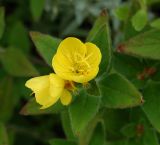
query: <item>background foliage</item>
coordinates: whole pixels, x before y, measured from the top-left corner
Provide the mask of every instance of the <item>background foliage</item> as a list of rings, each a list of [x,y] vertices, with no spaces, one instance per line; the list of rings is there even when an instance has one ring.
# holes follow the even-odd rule
[[[83,145],[159,145],[160,133],[160,91],[160,24],[160,0],[81,0],[0,0],[0,100],[0,145],[74,145],[78,144]],[[58,103],[50,108],[45,110],[39,110],[39,106],[31,95],[31,91],[24,87],[25,82],[31,77],[47,74],[53,71],[51,65],[51,60],[61,39],[68,36],[75,36],[80,38],[84,41],[90,41],[95,43],[101,50],[103,57],[100,67],[100,71],[96,79],[90,82],[89,88],[81,88],[81,91],[75,96],[75,100],[69,107],[65,107]]]

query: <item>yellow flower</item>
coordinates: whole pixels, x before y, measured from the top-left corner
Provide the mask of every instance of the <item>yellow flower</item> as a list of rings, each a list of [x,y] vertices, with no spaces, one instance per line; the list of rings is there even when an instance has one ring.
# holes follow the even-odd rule
[[[71,101],[72,97],[70,92],[65,88],[66,81],[61,78],[57,75],[53,73],[52,74],[44,76],[36,77],[31,79],[27,81],[25,85],[32,90],[35,94],[36,101],[41,105],[42,105],[41,109],[44,109],[49,107],[54,104],[60,99],[62,104],[64,105],[68,105]]]
[[[79,39],[72,37],[68,37],[61,42],[58,48],[57,52],[53,58],[52,63],[52,65],[56,74],[65,80],[68,80],[80,83],[85,83],[93,79],[97,74],[99,70],[99,66],[101,59],[101,53],[98,47],[94,44],[89,42],[85,43],[82,43]]]
[[[101,53],[98,47],[94,44],[89,42],[85,43],[82,43],[79,39],[72,37],[71,37],[64,39],[60,44],[57,51],[57,52],[53,58],[52,63],[54,70],[56,74],[52,73],[48,75],[33,78],[27,81],[25,85],[32,90],[35,94],[36,101],[41,105],[42,105],[41,109],[44,109],[49,107],[54,104],[60,99],[60,100],[63,105],[67,105],[71,103],[72,97],[70,91],[74,91],[75,89],[74,82],[82,83],[85,84],[96,76],[99,70],[99,66],[101,59]]]

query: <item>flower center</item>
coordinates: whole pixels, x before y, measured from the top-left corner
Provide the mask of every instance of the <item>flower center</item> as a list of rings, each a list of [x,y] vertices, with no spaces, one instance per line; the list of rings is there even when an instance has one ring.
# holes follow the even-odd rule
[[[76,52],[74,54],[73,62],[73,66],[71,67],[71,71],[77,75],[85,75],[89,73],[91,66],[88,62],[88,59],[93,55],[91,54],[87,56],[85,56],[87,55],[83,56],[80,54]]]

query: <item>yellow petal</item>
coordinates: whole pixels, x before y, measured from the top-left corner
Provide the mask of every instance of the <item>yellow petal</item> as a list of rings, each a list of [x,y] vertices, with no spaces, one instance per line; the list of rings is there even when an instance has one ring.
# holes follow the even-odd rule
[[[37,92],[35,92],[35,94],[36,102],[43,106],[49,103],[51,98],[49,91],[49,88],[45,88],[47,89],[43,89]]]
[[[59,53],[57,53],[53,58],[52,63],[55,73],[62,78],[66,80],[70,80],[72,78],[68,77],[71,75],[72,69],[72,64],[73,66],[72,62],[69,62],[71,61],[67,59],[63,54]]]
[[[49,89],[50,98],[49,98],[47,102],[45,102],[41,108],[41,109],[45,109],[55,104],[59,99],[64,89],[64,87],[65,81],[57,75],[53,73],[49,75],[50,84]]]
[[[44,76],[33,78],[26,82],[26,86],[34,91],[36,100],[36,102],[43,106],[40,108],[43,109],[44,109],[49,107],[57,102],[61,95],[63,91],[64,87],[64,83],[65,83],[63,79],[62,79],[58,76],[57,75],[52,73],[52,74],[45,76]]]
[[[30,88],[35,94],[36,102],[43,106],[46,104],[48,104],[50,101],[51,97],[49,88],[50,84],[49,75],[45,75],[47,76],[42,76],[33,78],[27,81],[25,85],[26,85],[26,87]]]
[[[65,105],[69,105],[70,104],[72,99],[72,95],[71,94],[68,90],[64,89],[62,94],[60,98],[62,104]]]
[[[57,102],[59,98],[55,101],[54,99],[49,102],[48,103],[43,105],[40,109],[45,109],[51,107],[53,105]]]
[[[62,93],[64,88],[65,82],[64,80],[57,75],[53,73],[49,75],[51,76],[49,77],[50,81],[50,93],[53,99],[54,98],[60,97],[60,96]]]
[[[42,90],[48,88],[50,83],[49,79],[49,75],[45,75],[47,76],[42,76],[33,78],[27,81],[25,85],[26,87],[30,88],[33,92],[37,92]]]
[[[96,67],[100,64],[102,56],[99,48],[94,44],[90,42],[86,42],[88,43],[85,43],[87,51],[86,56],[88,62],[91,66],[92,67]]]
[[[72,58],[72,60],[75,56],[75,52],[81,54],[79,55],[84,56],[86,52],[86,48],[84,44],[78,39],[74,37],[69,37],[65,39],[60,43],[60,44],[58,48],[57,53],[61,53],[69,59]]]

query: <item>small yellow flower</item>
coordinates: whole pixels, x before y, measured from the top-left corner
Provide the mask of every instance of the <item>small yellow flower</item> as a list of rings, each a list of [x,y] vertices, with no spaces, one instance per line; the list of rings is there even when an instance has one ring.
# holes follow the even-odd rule
[[[36,77],[31,79],[26,82],[25,86],[31,89],[35,94],[36,101],[41,105],[42,105],[41,109],[44,109],[49,107],[54,104],[60,99],[62,104],[64,105],[68,105],[71,101],[72,97],[70,92],[66,89],[65,84],[67,82],[55,74],[53,72],[52,74],[44,76]]]
[[[85,43],[82,43],[79,39],[72,37],[68,37],[61,42],[59,46],[56,54],[53,58],[52,63],[52,65],[56,74],[65,80],[68,80],[80,83],[85,83],[93,79],[97,74],[99,70],[99,66],[101,59],[101,53],[98,47],[94,44],[89,42]]]

